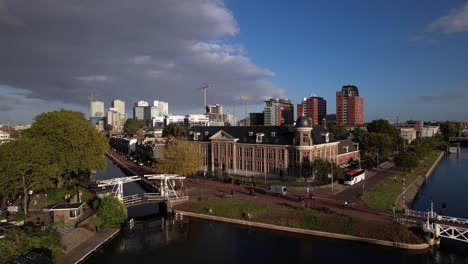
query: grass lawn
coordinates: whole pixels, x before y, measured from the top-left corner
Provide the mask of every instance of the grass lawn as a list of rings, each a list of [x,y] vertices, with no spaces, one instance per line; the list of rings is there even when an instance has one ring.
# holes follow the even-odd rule
[[[290,227],[335,233],[393,241],[411,243],[421,243],[423,240],[411,231],[400,225],[388,222],[369,222],[334,213],[326,213],[315,210],[298,208],[288,205],[277,205],[263,204],[253,201],[249,201],[233,199],[210,199],[202,201],[181,204],[176,207],[179,210],[192,212],[202,214],[210,214],[209,209],[213,210],[211,215],[234,219],[248,220],[258,222]],[[252,217],[247,219],[247,213]]]
[[[425,175],[430,168],[436,160],[440,154],[440,151],[433,150],[424,158],[426,159],[420,161],[418,167],[411,172],[406,172],[406,175],[402,172],[391,176],[380,185],[366,192],[361,196],[361,200],[367,204],[370,207],[382,210],[392,211],[396,198],[400,195],[403,190],[403,186],[402,179],[404,176],[406,179],[406,186],[410,185],[418,176]],[[394,180],[394,176],[397,176],[397,181]]]

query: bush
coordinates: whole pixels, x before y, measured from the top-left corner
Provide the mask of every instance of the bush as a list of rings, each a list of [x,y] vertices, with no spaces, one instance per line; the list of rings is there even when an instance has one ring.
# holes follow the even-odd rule
[[[126,213],[126,209],[123,203],[116,198],[111,196],[107,196],[105,198],[94,201],[93,206],[97,216],[102,220],[102,227],[119,227],[122,223],[126,221],[127,217]]]
[[[16,221],[19,222],[25,220],[25,214],[23,210],[21,210],[17,212],[16,215]]]

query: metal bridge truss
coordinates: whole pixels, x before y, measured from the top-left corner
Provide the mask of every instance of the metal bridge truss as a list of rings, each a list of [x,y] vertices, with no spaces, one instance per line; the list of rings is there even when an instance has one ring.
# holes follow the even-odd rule
[[[464,242],[468,242],[468,228],[458,227],[442,224],[437,224],[439,231],[438,229],[439,236]]]
[[[123,184],[125,183],[132,182],[140,180],[140,176],[127,176],[129,177],[113,178],[113,179],[97,181],[98,187],[101,187],[112,186],[112,189],[111,194],[118,199],[123,202],[124,201],[123,190]]]
[[[188,200],[188,196],[183,196],[181,191],[176,189],[175,180],[182,180],[186,178],[178,175],[170,174],[159,174],[157,175],[145,175],[143,179],[139,176],[132,176],[117,178],[106,180],[97,181],[99,187],[112,186],[111,194],[115,197],[121,201],[127,206],[139,204],[147,202],[160,201],[179,202]],[[138,181],[140,180],[155,180],[159,181],[159,185],[156,187],[159,189],[159,193],[150,193],[136,194],[127,196],[123,196],[123,184],[130,182]]]
[[[175,174],[159,174],[155,175],[144,175],[145,178],[149,180],[155,180],[159,181],[159,184],[160,196],[164,197],[167,201],[174,202],[183,201],[188,200],[188,196],[183,196],[181,190],[176,190],[175,180],[183,180],[187,177],[177,175]]]
[[[412,226],[418,226],[422,227],[424,231],[432,233],[437,237],[443,237],[460,241],[464,242],[468,242],[468,219],[459,218],[455,217],[438,215],[431,209],[431,211],[425,212],[410,210],[405,211],[406,215],[419,218],[425,219],[424,221],[418,220],[407,219],[403,218],[397,220],[399,223]]]

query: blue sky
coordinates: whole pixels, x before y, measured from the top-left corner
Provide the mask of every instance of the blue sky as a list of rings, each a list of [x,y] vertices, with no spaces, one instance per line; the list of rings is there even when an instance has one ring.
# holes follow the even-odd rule
[[[170,112],[177,114],[198,113],[202,106],[201,92],[194,90],[205,82],[212,84],[208,93],[208,103],[222,103],[230,110],[235,105],[238,119],[243,118],[241,95],[253,98],[288,97],[295,103],[312,93],[325,98],[328,103],[328,113],[335,113],[335,93],[345,84],[356,84],[365,102],[365,120],[386,118],[393,122],[398,113],[401,120],[468,120],[468,1],[263,1],[217,0],[177,2],[145,0],[138,4],[127,0],[98,0],[94,6],[67,0],[52,6],[45,0],[34,1],[37,12],[32,12],[28,1],[0,0],[0,33],[3,37],[0,47],[0,95],[0,122],[27,123],[40,112],[63,108],[88,112],[87,98],[90,93],[97,93],[108,109],[110,100],[123,98],[127,103],[127,112],[131,114],[131,105],[138,100],[163,100],[169,102]],[[248,108],[252,111],[262,111],[262,101],[254,100]]]
[[[231,8],[239,24],[240,32],[232,41],[241,43],[246,47],[248,55],[254,62],[275,72],[274,82],[287,91],[287,95],[296,102],[302,97],[312,93],[325,97],[328,102],[328,112],[335,113],[335,93],[343,84],[350,83],[356,84],[365,100],[366,120],[381,118],[390,118],[394,122],[395,115],[399,114],[400,118],[431,119],[449,119],[466,120],[468,97],[468,25],[465,24],[464,31],[455,33],[427,32],[427,27],[439,18],[448,14],[453,9],[459,9],[468,4],[466,1],[306,1],[287,5],[282,1],[258,1],[253,5],[247,1],[230,1],[226,4]],[[465,15],[465,23],[468,23],[468,11]],[[451,102],[444,102],[443,98],[449,98]],[[421,99],[422,95],[434,97]]]

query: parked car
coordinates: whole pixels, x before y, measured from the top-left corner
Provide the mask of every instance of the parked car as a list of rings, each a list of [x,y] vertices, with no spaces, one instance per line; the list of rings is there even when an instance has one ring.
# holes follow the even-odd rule
[[[11,214],[15,214],[19,211],[19,207],[16,205],[11,205],[7,207],[7,211]]]

